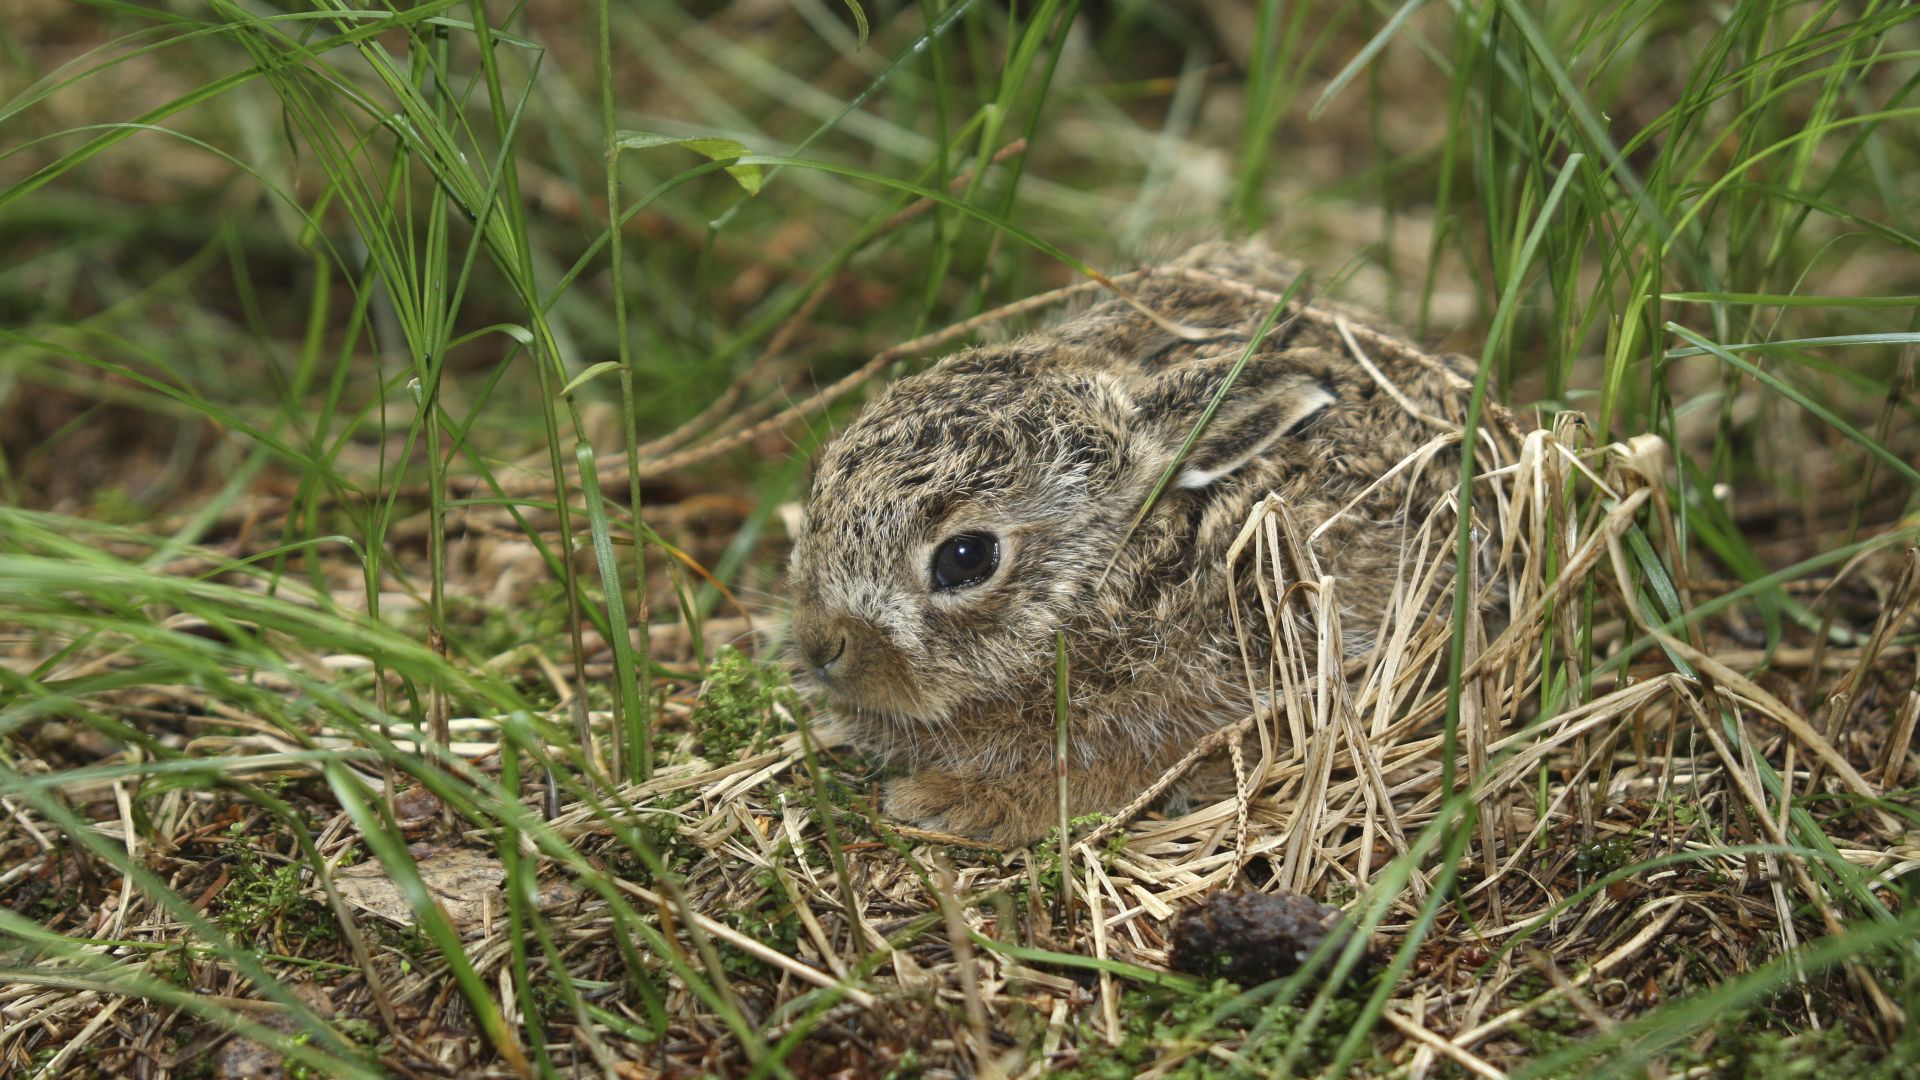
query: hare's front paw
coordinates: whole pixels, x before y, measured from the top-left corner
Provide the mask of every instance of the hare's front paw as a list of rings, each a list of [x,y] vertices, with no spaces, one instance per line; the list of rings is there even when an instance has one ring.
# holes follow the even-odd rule
[[[1025,843],[1042,836],[1050,824],[1044,802],[1008,778],[991,778],[929,768],[887,784],[883,806],[887,815],[924,829],[977,839],[1008,847]]]
[[[947,814],[965,798],[964,785],[955,773],[930,769],[887,783],[882,806],[887,816],[930,831],[954,832],[947,822]]]

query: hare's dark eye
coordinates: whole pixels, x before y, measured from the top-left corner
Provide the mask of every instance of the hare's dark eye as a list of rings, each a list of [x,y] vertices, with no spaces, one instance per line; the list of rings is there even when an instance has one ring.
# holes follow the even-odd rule
[[[999,545],[996,537],[987,533],[971,532],[957,535],[946,540],[935,553],[932,566],[932,586],[938,592],[978,584],[993,576],[999,561]]]

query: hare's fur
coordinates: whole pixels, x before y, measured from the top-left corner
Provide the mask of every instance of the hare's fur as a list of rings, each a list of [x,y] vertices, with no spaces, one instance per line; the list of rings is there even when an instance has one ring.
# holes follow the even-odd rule
[[[1242,611],[1259,612],[1252,566],[1230,574],[1227,551],[1256,503],[1277,492],[1306,529],[1316,528],[1440,432],[1387,394],[1322,320],[1282,320],[1261,344],[1137,532],[1122,538],[1273,303],[1180,273],[1186,267],[1279,294],[1292,272],[1263,248],[1208,245],[1134,285],[1137,302],[1180,326],[1205,330],[1199,341],[1117,299],[1005,345],[966,350],[890,387],[825,450],[792,555],[793,631],[802,678],[845,721],[855,744],[908,772],[886,789],[886,812],[925,827],[1010,844],[1036,839],[1056,820],[1054,631],[1065,630],[1070,687],[1068,793],[1071,814],[1114,809],[1136,796],[1202,736],[1245,715],[1251,707],[1227,591],[1238,586]],[[1315,544],[1323,573],[1338,578],[1348,651],[1363,647],[1383,617],[1404,538],[1404,507],[1431,505],[1455,473],[1456,450],[1367,494]],[[1401,394],[1429,416],[1458,421],[1464,401],[1460,379],[1433,365],[1385,354],[1371,359]],[[966,532],[991,534],[1000,542],[998,569],[984,583],[938,592],[929,568],[942,542]],[[1255,665],[1271,647],[1262,618],[1251,619]]]

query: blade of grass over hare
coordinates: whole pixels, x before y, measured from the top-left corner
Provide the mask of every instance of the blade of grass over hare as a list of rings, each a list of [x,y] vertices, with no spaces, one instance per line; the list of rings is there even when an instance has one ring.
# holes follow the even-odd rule
[[[1160,475],[1131,521],[1098,580],[1103,582],[1118,561],[1121,552],[1136,533],[1168,486],[1179,473],[1181,466],[1229,394],[1236,380],[1264,341],[1277,327],[1285,325],[1280,318],[1305,290],[1306,279],[1303,275],[1293,279],[1285,291],[1263,319],[1209,401],[1170,462]]]

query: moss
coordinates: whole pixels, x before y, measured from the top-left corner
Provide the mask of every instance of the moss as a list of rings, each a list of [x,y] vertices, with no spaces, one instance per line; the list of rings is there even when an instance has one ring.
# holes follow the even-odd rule
[[[1241,1002],[1243,988],[1223,978],[1196,995],[1172,996],[1162,991],[1132,991],[1123,996],[1119,1009],[1123,1035],[1117,1047],[1106,1044],[1103,1033],[1083,1024],[1080,1061],[1058,1071],[1059,1077],[1092,1080],[1130,1078],[1150,1068],[1158,1075],[1178,1078],[1257,1077],[1310,1074],[1325,1067],[1358,1017],[1367,992],[1364,986],[1336,997],[1296,1050],[1294,1044],[1309,1006],[1306,1001],[1270,999],[1257,1003]],[[1215,1048],[1228,1050],[1230,1059],[1215,1054]]]
[[[1631,864],[1634,858],[1634,845],[1631,837],[1617,836],[1595,841],[1580,847],[1575,853],[1572,869],[1583,879],[1590,880],[1623,868]]]
[[[790,712],[800,707],[789,681],[777,665],[761,662],[730,648],[723,648],[713,657],[706,684],[692,710],[690,721],[696,736],[701,755],[712,760],[725,760],[764,749],[783,724],[777,705],[783,706]]]
[[[788,956],[796,955],[803,928],[796,910],[783,891],[762,893],[752,904],[724,911],[720,915],[723,922],[753,940]],[[731,975],[747,979],[777,977],[782,973],[760,960],[725,943],[720,943],[720,951],[723,965]]]
[[[337,938],[339,928],[323,904],[305,896],[301,861],[274,865],[241,831],[243,825],[235,822],[232,832],[230,880],[219,896],[215,908],[215,918],[234,938],[245,941],[271,929],[277,937],[302,941]]]
[[[1788,1030],[1773,1009],[1758,1005],[1722,1018],[1715,1027],[1713,1041],[1703,1050],[1695,1050],[1696,1043],[1684,1044],[1668,1059],[1669,1071],[1682,1074],[1702,1069],[1707,1075],[1772,1080],[1806,1077],[1846,1077],[1850,1080],[1892,1080],[1914,1076],[1919,1047],[1897,1045],[1891,1053],[1865,1043],[1843,1027]]]

